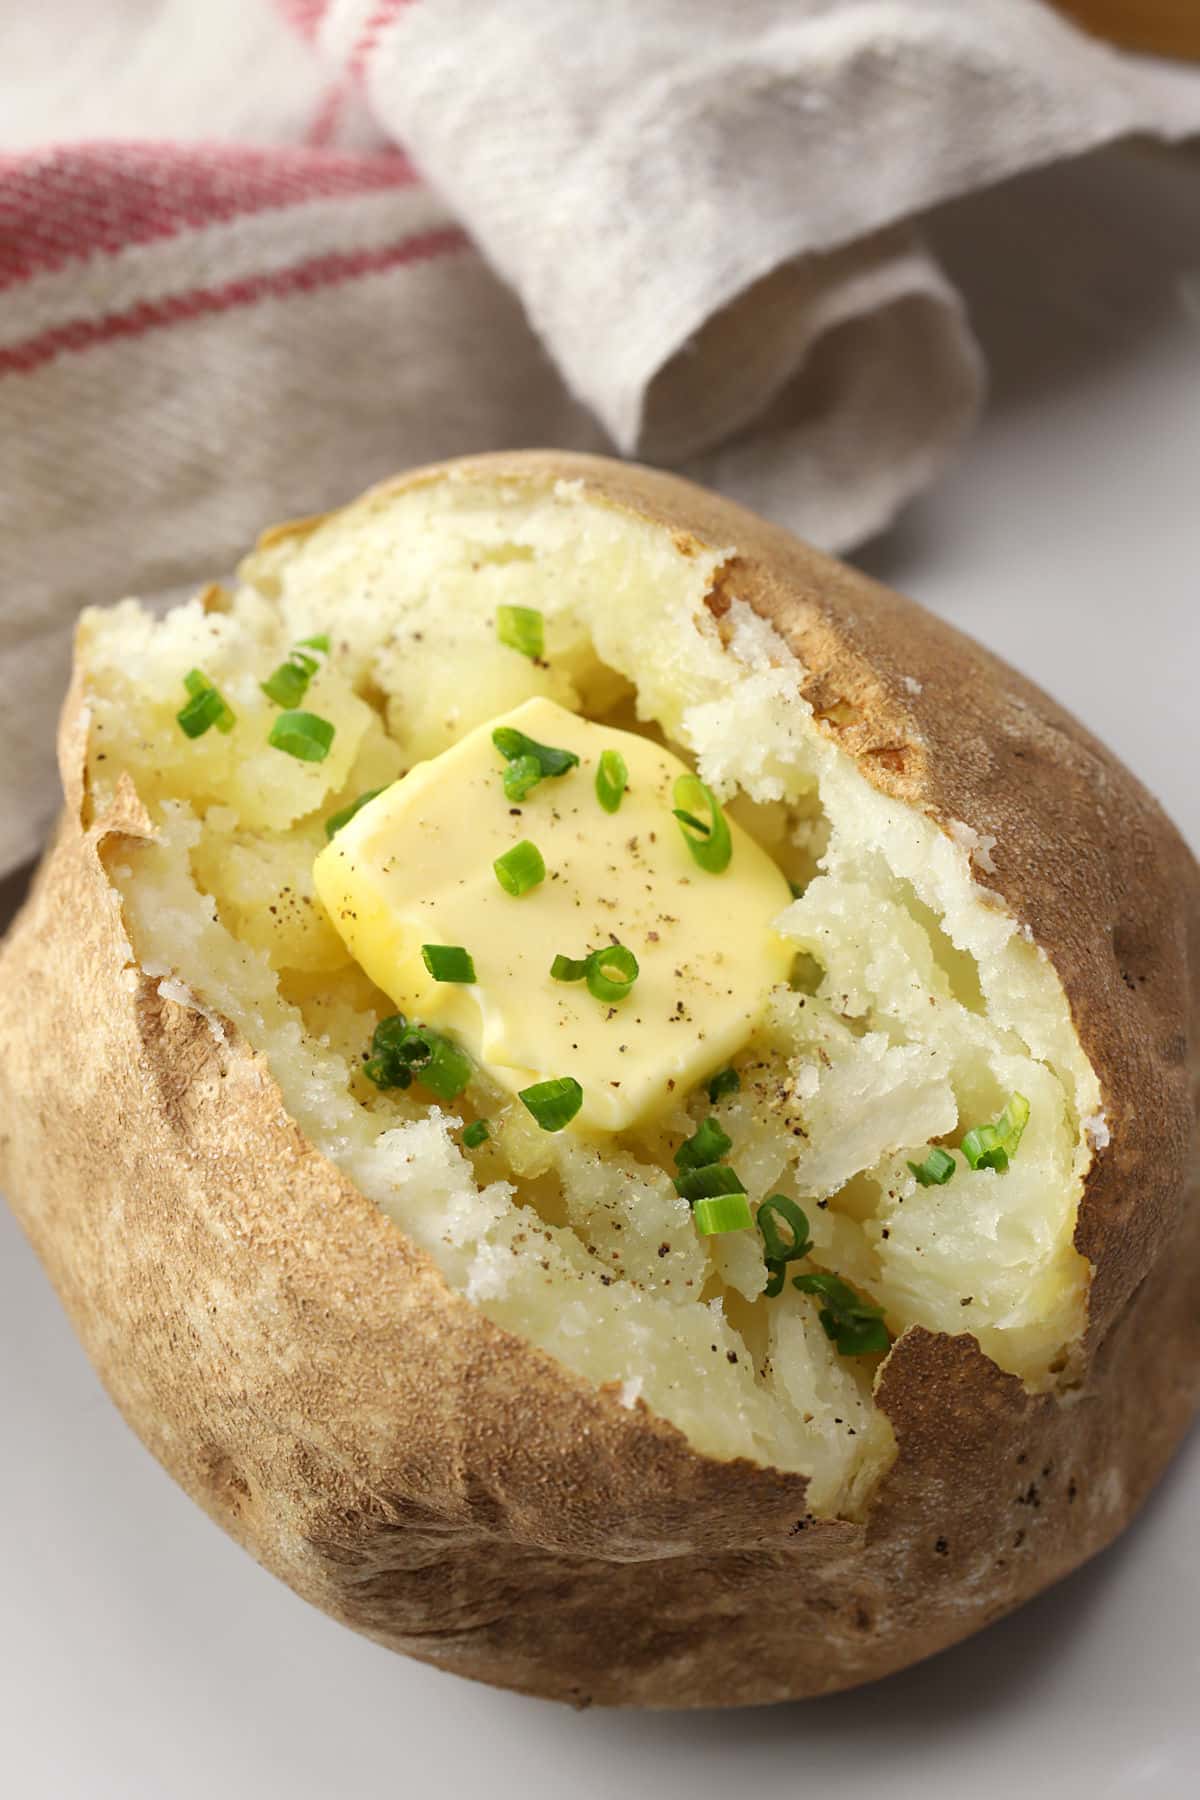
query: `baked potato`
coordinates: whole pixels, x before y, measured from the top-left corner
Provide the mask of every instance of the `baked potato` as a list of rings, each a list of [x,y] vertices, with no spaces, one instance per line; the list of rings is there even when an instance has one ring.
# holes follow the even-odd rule
[[[767,1702],[843,1689],[914,1663],[1004,1614],[1108,1543],[1132,1518],[1188,1426],[1200,1386],[1200,1242],[1193,1093],[1200,995],[1200,871],[1157,804],[1101,745],[1026,679],[918,607],[724,501],[666,475],[586,457],[526,452],[419,469],[333,514],[268,531],[237,577],[158,620],[132,600],[84,615],[59,739],[66,814],[0,963],[0,1177],[105,1386],[143,1442],[211,1516],[296,1591],[370,1638],[466,1676],[573,1702],[679,1707]]]

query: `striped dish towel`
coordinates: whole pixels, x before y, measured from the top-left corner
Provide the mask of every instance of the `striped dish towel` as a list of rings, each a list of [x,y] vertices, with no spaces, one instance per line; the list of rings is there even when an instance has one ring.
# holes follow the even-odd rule
[[[0,31],[0,678],[8,725],[0,771],[0,876],[36,851],[55,808],[51,737],[77,608],[131,591],[161,597],[227,568],[263,522],[331,506],[395,467],[483,448],[544,444],[625,452],[673,464],[838,549],[877,529],[941,467],[978,407],[982,368],[958,299],[908,220],[942,198],[1136,130],[1177,137],[1200,128],[1200,75],[1108,52],[1033,0],[509,0],[47,0],[3,9]]]

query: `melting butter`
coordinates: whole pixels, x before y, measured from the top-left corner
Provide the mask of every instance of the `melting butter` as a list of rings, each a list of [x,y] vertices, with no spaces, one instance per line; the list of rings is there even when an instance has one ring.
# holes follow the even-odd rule
[[[569,1075],[580,1081],[585,1099],[572,1129],[611,1133],[650,1119],[726,1062],[755,1030],[772,986],[788,978],[793,952],[771,925],[792,899],[786,878],[760,846],[730,819],[733,853],[726,871],[714,876],[697,865],[672,814],[674,783],[688,769],[675,755],[643,737],[584,720],[545,698],[534,698],[466,735],[450,749],[413,769],[358,812],[315,860],[317,892],[353,957],[402,1012],[454,1036],[499,1085],[513,1092],[540,1080]],[[504,761],[491,739],[501,724],[578,755],[581,763],[564,776],[544,778],[518,806],[503,795]],[[584,982],[563,984],[549,975],[556,952],[576,959],[617,941],[634,952],[641,972],[628,997],[616,1004],[595,999]],[[518,898],[503,891],[492,868],[494,860],[526,838],[538,846],[546,866],[546,880]],[[423,964],[421,946],[458,945],[470,952],[477,981],[470,985],[434,981]],[[603,750],[620,751],[630,780],[618,812],[606,813],[594,794],[597,765]]]

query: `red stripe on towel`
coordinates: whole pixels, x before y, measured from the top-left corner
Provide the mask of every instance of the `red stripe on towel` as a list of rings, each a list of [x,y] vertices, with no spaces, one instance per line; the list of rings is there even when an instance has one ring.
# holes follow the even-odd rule
[[[447,227],[414,236],[390,246],[354,252],[327,253],[286,269],[142,303],[96,320],[79,320],[46,330],[8,348],[0,349],[0,375],[29,373],[61,355],[78,353],[102,344],[138,338],[154,330],[255,305],[266,300],[306,294],[355,279],[435,259],[468,248],[469,240],[458,227]]]
[[[104,144],[62,147],[30,154],[0,156],[0,288],[97,254],[114,255],[130,244],[148,242],[255,213],[318,199],[343,197],[414,185],[418,179],[406,157],[395,150],[365,155],[306,148],[253,149],[234,146],[181,147],[169,144]]]

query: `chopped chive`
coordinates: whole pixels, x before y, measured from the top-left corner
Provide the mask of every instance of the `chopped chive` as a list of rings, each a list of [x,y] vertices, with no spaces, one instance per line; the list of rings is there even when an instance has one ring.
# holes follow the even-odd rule
[[[501,887],[512,896],[519,897],[545,880],[546,870],[541,851],[529,840],[522,840],[493,862],[494,873]]]
[[[378,1054],[392,1055],[398,1052],[400,1047],[406,1040],[411,1029],[407,1019],[401,1012],[386,1017],[379,1022],[373,1035],[372,1048]]]
[[[518,756],[506,765],[502,775],[502,786],[506,798],[517,803],[522,802],[542,778],[541,766],[535,756]]]
[[[381,1090],[396,1088],[406,1089],[412,1084],[412,1072],[405,1067],[391,1063],[387,1058],[380,1056],[371,1056],[363,1063],[363,1073]]]
[[[820,1323],[840,1354],[856,1355],[888,1351],[891,1341],[881,1309],[863,1298],[848,1284],[835,1275],[818,1272],[792,1277],[794,1288],[814,1295],[825,1302],[819,1313]]]
[[[476,974],[472,958],[465,948],[458,946],[428,945],[421,946],[421,954],[426,968],[435,981],[452,983],[471,984],[476,983]]]
[[[1010,1144],[1010,1154],[1014,1153],[1019,1143],[1029,1119],[1031,1110],[1029,1101],[1017,1091],[1010,1095],[998,1124]]]
[[[685,1170],[674,1178],[674,1186],[680,1196],[692,1203],[703,1198],[714,1198],[724,1194],[745,1192],[744,1184],[730,1166],[718,1163],[710,1163],[697,1168]]]
[[[304,700],[312,675],[290,659],[277,667],[267,679],[260,683],[262,691],[279,706],[285,708],[295,708]]]
[[[577,753],[539,743],[514,727],[497,727],[492,734],[492,742],[509,765],[504,774],[504,791],[509,800],[523,800],[541,778],[560,777],[580,763]]]
[[[776,1193],[763,1201],[758,1208],[756,1223],[764,1241],[766,1261],[769,1267],[783,1267],[787,1262],[804,1258],[812,1249],[809,1224],[806,1214],[798,1204],[785,1195]],[[787,1231],[786,1237],[781,1234],[778,1221],[782,1221]]]
[[[260,686],[263,692],[279,706],[290,709],[298,707],[304,698],[312,678],[319,667],[319,659],[309,653],[312,649],[327,655],[329,648],[329,638],[327,634],[316,634],[301,641],[291,649],[287,657]]]
[[[551,965],[551,978],[561,982],[586,981],[589,991],[596,999],[609,1003],[617,1003],[625,999],[631,991],[639,973],[637,958],[627,947],[617,944],[595,950],[583,959],[571,958],[563,954],[556,954]]]
[[[176,714],[177,722],[188,737],[194,739],[200,737],[213,726],[226,735],[234,728],[237,718],[214,683],[198,669],[191,669],[183,678],[185,688],[190,698]]]
[[[692,1135],[679,1145],[672,1156],[677,1168],[681,1172],[718,1163],[731,1147],[733,1141],[723,1130],[715,1118],[707,1117]]]
[[[469,1059],[447,1038],[426,1026],[411,1026],[398,1052],[400,1061],[408,1066],[417,1080],[447,1101],[452,1100],[469,1084],[472,1071]]]
[[[533,660],[542,658],[544,650],[544,615],[537,609],[513,605],[502,605],[497,608],[496,627],[498,641]]]
[[[441,1098],[450,1101],[463,1091],[471,1079],[472,1066],[466,1055],[447,1038],[424,1026],[418,1029],[419,1038],[428,1046],[429,1057],[414,1068],[418,1080]]]
[[[562,982],[575,982],[585,979],[590,965],[590,956],[582,959],[574,959],[561,954],[556,954],[552,962],[550,971],[552,979]]]
[[[692,856],[700,867],[713,874],[721,873],[728,867],[732,854],[732,842],[728,824],[712,790],[694,775],[688,774],[680,777],[675,783],[673,795],[675,803],[673,811]],[[706,807],[710,816],[707,824],[697,817],[695,808]]]
[[[543,1131],[556,1132],[564,1128],[578,1113],[583,1101],[583,1089],[572,1076],[547,1080],[518,1091],[518,1097]]]
[[[695,1205],[693,1215],[698,1235],[705,1236],[723,1234],[745,1229],[754,1225],[749,1205],[744,1193],[730,1193],[724,1195],[698,1200]]]
[[[410,1029],[405,1015],[399,1012],[380,1021],[372,1036],[371,1055],[364,1064],[364,1073],[374,1084],[382,1089],[397,1087],[403,1089],[411,1086],[412,1076],[411,1070],[401,1056],[401,1048]]]
[[[631,950],[618,944],[593,952],[588,961],[586,984],[593,997],[606,1003],[619,1003],[629,995],[639,974],[639,963]]]
[[[489,1139],[490,1134],[488,1122],[483,1119],[477,1119],[466,1127],[463,1131],[461,1141],[464,1147],[471,1149],[476,1148]]]
[[[427,1027],[409,1024],[403,1014],[395,1014],[381,1021],[373,1035],[370,1058],[363,1065],[365,1075],[380,1088],[407,1088],[415,1078],[445,1101],[453,1100],[469,1083],[472,1073],[471,1061],[447,1037]]]
[[[956,1165],[954,1156],[941,1147],[933,1147],[920,1164],[909,1160],[907,1165],[919,1184],[926,1187],[934,1185],[943,1185],[951,1179],[955,1171]]]
[[[595,781],[595,792],[600,805],[606,812],[615,813],[619,808],[628,784],[628,770],[623,756],[617,751],[609,749],[602,752],[599,760]]]
[[[964,1136],[961,1146],[962,1152],[971,1169],[992,1169],[1000,1173],[1008,1167],[1009,1159],[1007,1149],[995,1126],[988,1124],[969,1131]]]
[[[1030,1114],[1029,1102],[1023,1095],[1014,1092],[1009,1098],[1001,1115],[994,1123],[976,1127],[965,1134],[960,1147],[965,1158],[972,1169],[989,1168],[1002,1173],[1016,1153]]]
[[[354,818],[359,811],[380,794],[384,792],[384,787],[365,792],[347,806],[326,819],[324,827],[326,838],[330,840],[346,825]]]
[[[267,740],[270,745],[304,762],[319,763],[327,756],[335,736],[335,726],[321,716],[302,710],[288,710],[280,713],[275,720]]]
[[[727,1067],[711,1077],[707,1085],[707,1092],[710,1102],[714,1104],[727,1095],[740,1090],[740,1078],[738,1072],[732,1067]]]

